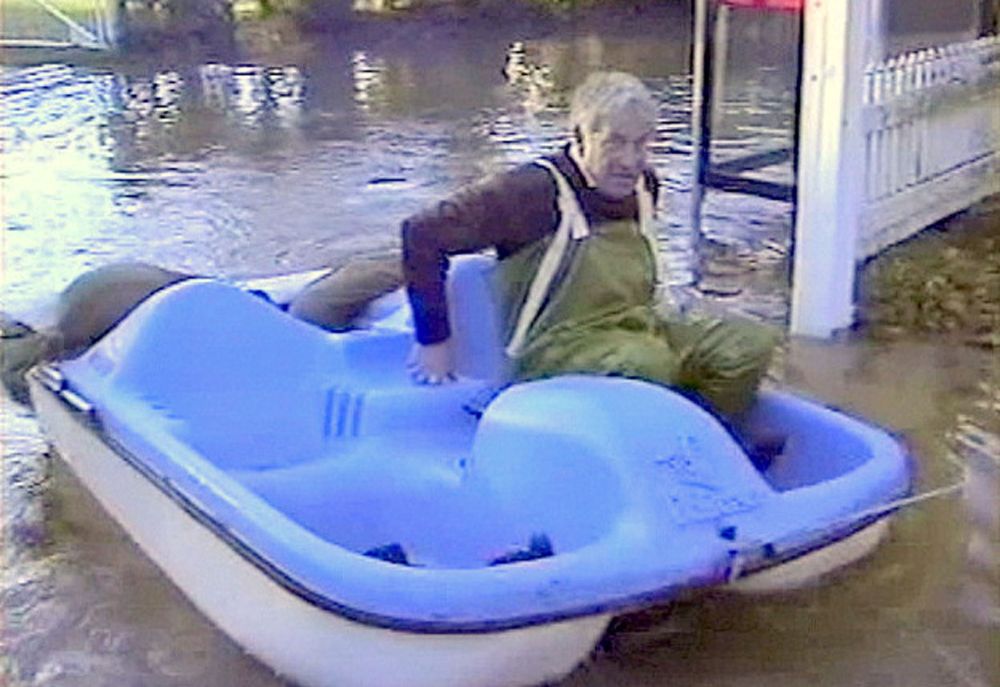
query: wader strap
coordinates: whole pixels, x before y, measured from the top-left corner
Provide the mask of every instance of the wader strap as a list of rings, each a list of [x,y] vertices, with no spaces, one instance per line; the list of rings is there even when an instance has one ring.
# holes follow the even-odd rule
[[[659,286],[662,275],[662,270],[660,264],[660,259],[658,241],[654,225],[655,209],[652,195],[646,186],[644,175],[640,175],[635,188],[638,205],[639,226],[640,232],[645,239],[649,247],[654,269],[654,285]]]
[[[561,217],[561,229],[563,223],[568,224],[569,236],[574,240],[580,240],[589,236],[590,228],[585,216],[578,202],[576,194],[565,177],[554,164],[545,159],[539,159],[535,163],[550,172],[556,182],[558,189],[558,205]]]
[[[548,295],[554,278],[565,255],[571,239],[576,240],[586,238],[589,234],[589,226],[572,188],[560,171],[548,160],[540,159],[534,163],[550,172],[556,183],[558,191],[557,204],[560,215],[560,223],[540,263],[520,311],[514,331],[506,349],[506,354],[510,357],[518,356],[523,346],[528,330],[537,317],[543,303]]]

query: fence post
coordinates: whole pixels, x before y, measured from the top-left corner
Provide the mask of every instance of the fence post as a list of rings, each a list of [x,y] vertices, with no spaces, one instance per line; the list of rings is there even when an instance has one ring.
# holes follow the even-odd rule
[[[919,112],[919,119],[917,134],[917,145],[916,174],[918,183],[927,178],[927,141],[930,131],[927,122],[927,114],[930,110],[925,99],[921,104]],[[917,69],[917,90],[922,98],[930,86],[931,80],[931,61],[932,53],[928,50],[921,50]]]
[[[904,142],[901,152],[903,156],[904,164],[902,187],[907,188],[914,186],[919,181],[916,173],[917,165],[916,161],[917,155],[917,124],[918,118],[911,109],[903,124],[904,130]],[[904,92],[909,98],[914,99],[918,97],[917,66],[917,53],[912,53],[907,56],[904,66]]]
[[[903,126],[898,119],[894,118],[889,128],[889,194],[898,193],[903,186],[900,182],[903,175],[899,160],[903,158]],[[903,94],[903,67],[906,57],[900,56],[889,60],[889,77],[892,85],[890,94],[893,102],[899,102],[899,96]]]
[[[870,30],[870,0],[809,0],[805,3],[799,171],[790,331],[794,334],[827,337],[853,323],[860,214],[863,191],[864,142],[861,119],[864,87],[865,32]]]
[[[875,163],[867,170],[867,174],[871,179],[870,188],[873,190],[867,199],[871,200],[879,198],[887,194],[887,179],[889,140],[889,131],[885,125],[881,125],[868,135],[873,144],[875,151]],[[888,98],[888,94],[890,74],[887,62],[883,61],[878,64],[875,71],[875,86],[873,99],[870,104],[881,106]]]

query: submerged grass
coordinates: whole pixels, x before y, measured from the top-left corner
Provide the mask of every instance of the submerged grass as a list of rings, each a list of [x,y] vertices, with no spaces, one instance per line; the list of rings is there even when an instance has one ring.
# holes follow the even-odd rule
[[[876,338],[897,338],[903,336],[946,334],[956,337],[959,342],[995,349],[1000,348],[1000,194],[989,198],[966,212],[947,219],[923,232],[913,239],[891,249],[863,269],[860,282],[859,307],[861,328]]]

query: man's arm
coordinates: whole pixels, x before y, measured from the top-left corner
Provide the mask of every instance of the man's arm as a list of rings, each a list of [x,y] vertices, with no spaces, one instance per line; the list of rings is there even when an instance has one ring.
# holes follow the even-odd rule
[[[445,287],[449,256],[492,248],[509,253],[554,231],[558,222],[555,184],[548,172],[536,165],[527,164],[464,189],[434,206],[405,220],[402,225],[403,272],[412,309],[418,344],[426,346],[446,341],[450,335]]]

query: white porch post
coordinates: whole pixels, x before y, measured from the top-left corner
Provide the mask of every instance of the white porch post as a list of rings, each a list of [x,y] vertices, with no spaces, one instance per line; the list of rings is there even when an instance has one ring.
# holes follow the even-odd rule
[[[864,59],[865,66],[880,62],[887,58],[886,49],[887,42],[886,35],[886,0],[867,0],[864,4],[868,6],[866,22],[867,26],[863,29],[865,46]]]
[[[706,112],[705,94],[706,86],[706,56],[709,49],[708,38],[708,0],[694,0],[694,7],[692,58],[691,70],[693,75],[692,90],[692,116],[691,127],[693,160],[692,179],[692,190],[690,210],[690,223],[694,233],[693,245],[697,247],[701,239],[701,214],[705,191],[702,181],[703,166],[705,162],[702,158],[702,144],[706,143],[703,130],[706,116],[711,114]]]
[[[828,338],[837,330],[853,323],[858,234],[865,170],[865,153],[861,120],[864,64],[870,18],[869,3],[874,0],[808,0],[805,4],[803,66],[802,73],[797,204],[790,330],[794,334]]]

